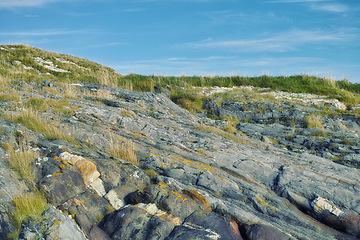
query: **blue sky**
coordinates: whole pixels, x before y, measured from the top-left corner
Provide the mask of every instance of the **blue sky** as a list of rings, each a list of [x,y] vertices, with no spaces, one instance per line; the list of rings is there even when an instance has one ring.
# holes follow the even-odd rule
[[[0,44],[26,44],[46,50],[68,54],[89,59],[114,68],[117,72],[125,74],[133,73],[149,75],[231,75],[256,76],[264,74],[273,75],[287,75],[306,74],[337,79],[345,78],[353,82],[360,82],[360,0],[254,0],[240,1],[232,0],[0,0]]]

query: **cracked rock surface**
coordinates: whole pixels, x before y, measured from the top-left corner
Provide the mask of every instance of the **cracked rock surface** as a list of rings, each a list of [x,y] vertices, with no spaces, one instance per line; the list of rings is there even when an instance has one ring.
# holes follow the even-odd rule
[[[340,164],[307,151],[301,152],[291,151],[266,142],[238,135],[234,136],[242,141],[234,141],[214,133],[200,130],[209,120],[198,117],[176,105],[164,95],[146,92],[141,93],[96,84],[82,83],[76,86],[79,92],[107,90],[111,97],[80,97],[68,100],[77,109],[69,115],[60,115],[50,107],[40,115],[46,120],[56,119],[60,129],[75,138],[75,142],[46,138],[42,135],[13,122],[0,118],[1,135],[0,144],[8,143],[15,149],[27,146],[37,150],[38,156],[31,164],[35,172],[35,187],[44,194],[50,207],[43,215],[40,223],[24,222],[21,235],[25,239],[45,238],[90,239],[255,239],[351,240],[360,238],[360,171],[356,166]],[[10,219],[13,209],[12,200],[16,195],[30,191],[7,163],[8,155],[5,148],[0,147],[0,238],[4,239],[15,227]],[[244,131],[256,131],[269,136],[282,137],[297,133],[279,123],[265,127],[250,123],[241,123],[238,127]],[[124,157],[111,155],[108,147],[124,141],[131,141],[139,163],[134,165]],[[30,96],[45,99],[63,99],[61,95],[46,93],[35,86],[33,92],[24,92],[20,101],[26,101]],[[247,114],[258,121],[278,117],[278,108],[270,103],[267,108],[275,110],[271,116],[265,112],[264,116]],[[15,106],[10,101],[2,103],[0,107],[3,112],[21,111],[21,106]],[[219,109],[216,113],[239,110],[242,106],[228,102]],[[287,106],[294,119],[303,119],[300,110],[293,106]],[[295,135],[294,140],[303,135]]]

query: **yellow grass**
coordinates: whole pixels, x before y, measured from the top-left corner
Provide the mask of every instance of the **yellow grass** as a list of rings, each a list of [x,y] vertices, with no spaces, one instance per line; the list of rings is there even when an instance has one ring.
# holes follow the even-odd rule
[[[322,123],[322,117],[318,115],[310,114],[312,115],[309,115],[306,119],[306,123],[308,128],[319,128],[323,129],[324,127]]]
[[[34,160],[38,153],[24,148],[20,148],[19,150],[15,151],[9,143],[5,143],[4,142],[3,147],[7,152],[9,154],[9,158],[8,160],[9,164],[14,171],[16,171],[19,175],[28,185],[32,186],[35,178],[35,174],[31,167],[30,163]]]
[[[139,166],[139,161],[135,153],[134,147],[134,143],[130,140],[126,139],[115,139],[113,136],[110,140],[110,144],[107,149],[107,153],[112,156],[122,159],[136,166]]]
[[[76,141],[74,137],[64,132],[54,125],[53,122],[43,120],[38,112],[31,109],[24,109],[23,111],[14,113],[7,112],[4,117],[8,120],[18,123],[28,128],[33,131],[43,134],[46,138],[51,139],[60,139],[74,143]]]

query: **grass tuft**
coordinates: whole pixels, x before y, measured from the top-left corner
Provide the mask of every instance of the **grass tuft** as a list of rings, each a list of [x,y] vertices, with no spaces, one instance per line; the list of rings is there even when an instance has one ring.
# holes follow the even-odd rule
[[[197,130],[213,133],[220,136],[233,141],[237,142],[241,144],[249,144],[249,142],[247,139],[243,138],[241,138],[233,134],[222,130],[212,126],[202,125],[200,125],[194,128]]]
[[[121,140],[119,139],[111,138],[110,141],[110,145],[108,146],[107,153],[112,156],[118,158],[122,159],[136,166],[140,165],[134,149],[134,143],[130,140],[125,139]]]
[[[322,123],[322,117],[319,115],[312,114],[310,115],[306,118],[306,124],[308,128],[317,128],[324,129],[324,127]]]
[[[76,138],[64,132],[54,125],[52,122],[43,120],[38,112],[31,109],[25,109],[19,113],[6,113],[4,117],[8,120],[18,123],[28,128],[33,131],[43,134],[46,138],[51,140],[54,139],[61,139],[72,143],[76,143]]]
[[[40,221],[40,217],[41,215],[47,208],[48,207],[46,199],[42,193],[38,191],[34,191],[36,192],[22,194],[18,196],[17,196],[13,199],[13,203],[15,206],[15,210],[14,217],[16,221],[20,226],[22,222],[22,221],[26,219],[30,219],[36,221]]]
[[[30,108],[34,110],[41,111],[45,111],[47,108],[47,104],[45,100],[40,98],[31,98],[25,103],[25,107]]]
[[[15,151],[9,143],[5,143],[4,142],[3,147],[8,154],[9,154],[9,158],[8,161],[11,168],[18,173],[18,174],[29,186],[33,187],[34,184],[35,174],[31,167],[31,163],[35,158],[38,154],[38,153],[30,150],[26,150],[23,148],[18,149],[20,150]]]
[[[37,190],[34,192],[26,193],[19,195],[14,198],[12,202],[15,206],[15,210],[12,215],[13,219],[15,220],[16,226],[16,230],[8,235],[8,239],[18,239],[20,233],[22,222],[25,220],[32,220],[36,222],[40,222],[42,213],[47,210],[48,206],[46,199],[42,193]]]

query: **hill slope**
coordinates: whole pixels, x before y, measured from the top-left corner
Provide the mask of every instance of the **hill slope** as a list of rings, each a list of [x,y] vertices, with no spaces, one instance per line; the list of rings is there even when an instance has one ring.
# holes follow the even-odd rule
[[[293,77],[275,84],[280,78],[265,77],[253,78],[230,77],[224,78],[139,76],[135,75],[123,76],[103,66],[78,58],[43,51],[25,46],[1,46],[0,141],[0,199],[2,210],[0,214],[0,238],[25,239],[41,238],[94,239],[332,239],[357,239],[360,235],[359,141],[357,137],[360,131],[356,110],[349,111],[341,99],[275,91],[289,80],[305,81],[305,76]],[[339,92],[340,84],[314,78],[314,84],[326,84]],[[350,88],[344,92],[357,100],[356,85],[349,84]],[[128,88],[148,90],[156,85],[154,92],[139,92],[121,88],[127,84]],[[258,87],[232,87],[238,80]],[[273,84],[273,89],[263,88],[264,84]],[[191,111],[179,107],[174,101]],[[231,88],[210,87],[214,85]]]

